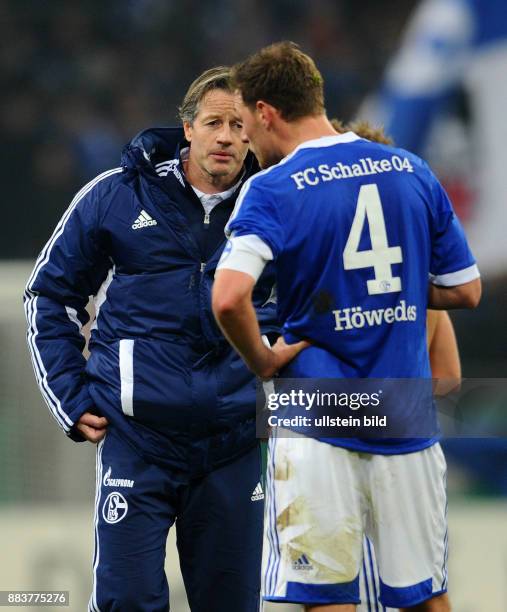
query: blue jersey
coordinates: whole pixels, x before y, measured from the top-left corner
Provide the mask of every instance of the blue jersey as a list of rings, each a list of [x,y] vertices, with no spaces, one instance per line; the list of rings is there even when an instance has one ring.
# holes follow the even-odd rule
[[[406,151],[360,139],[353,133],[305,142],[278,164],[246,181],[227,230],[235,236],[255,234],[269,246],[276,262],[279,318],[284,322],[284,335],[289,342],[301,338],[309,338],[315,346],[302,352],[283,372],[285,377],[380,378],[431,378],[426,339],[426,313],[429,278],[441,285],[453,286],[476,278],[478,273],[461,226],[443,189],[425,162]],[[429,446],[431,440],[405,440],[393,441],[388,452],[408,452]],[[357,449],[386,452],[373,442],[339,439],[333,443]]]

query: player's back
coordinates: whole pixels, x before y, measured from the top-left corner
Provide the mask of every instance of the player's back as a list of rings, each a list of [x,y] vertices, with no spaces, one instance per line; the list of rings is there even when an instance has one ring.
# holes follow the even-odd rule
[[[429,273],[443,274],[454,271],[445,252],[453,243],[439,240],[455,216],[445,194],[425,163],[406,151],[360,139],[349,133],[306,142],[278,165],[254,178],[249,189],[249,200],[260,203],[251,207],[251,214],[264,213],[263,228],[254,230],[271,247],[277,263],[279,312],[287,339],[308,338],[319,348],[304,350],[284,374],[293,377],[313,376],[350,377],[430,377],[425,337],[425,324]],[[248,233],[249,207],[239,213],[241,234]],[[439,269],[439,260],[445,260],[450,269]]]

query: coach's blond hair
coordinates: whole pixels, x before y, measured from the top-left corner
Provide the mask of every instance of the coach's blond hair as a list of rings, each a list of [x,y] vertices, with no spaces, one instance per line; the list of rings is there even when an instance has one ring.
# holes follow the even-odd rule
[[[178,110],[182,123],[187,122],[192,125],[199,111],[199,104],[208,92],[217,89],[223,90],[232,93],[233,89],[231,74],[231,68],[226,66],[219,66],[207,70],[193,81],[188,90]]]

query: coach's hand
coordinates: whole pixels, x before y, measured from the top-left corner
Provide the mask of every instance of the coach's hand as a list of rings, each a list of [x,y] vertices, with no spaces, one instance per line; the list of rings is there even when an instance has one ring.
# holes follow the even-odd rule
[[[85,412],[78,421],[75,427],[85,439],[93,443],[97,443],[105,436],[108,423],[107,418],[95,415],[89,412]]]
[[[269,367],[262,372],[261,378],[266,379],[272,378],[275,374],[291,361],[303,350],[311,345],[311,343],[307,341],[300,341],[293,344],[287,344],[281,335],[270,350],[275,354]]]

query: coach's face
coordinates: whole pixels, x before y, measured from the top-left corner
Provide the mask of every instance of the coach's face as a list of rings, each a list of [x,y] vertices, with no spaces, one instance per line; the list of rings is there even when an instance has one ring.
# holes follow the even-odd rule
[[[249,141],[250,145],[250,149],[256,157],[261,168],[267,168],[279,162],[285,156],[278,148],[275,136],[270,128],[270,120],[263,114],[263,110],[256,109],[252,110],[240,99],[239,106],[239,110],[243,127],[243,138]]]
[[[234,183],[242,168],[248,149],[248,144],[242,140],[242,127],[241,120],[238,110],[238,95],[220,89],[216,89],[207,93],[199,103],[198,112],[192,124],[184,122],[185,137],[190,143],[190,152],[189,163],[214,182],[220,181],[225,187]]]

